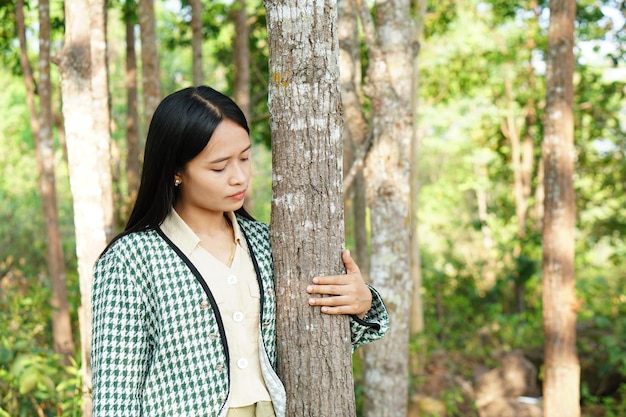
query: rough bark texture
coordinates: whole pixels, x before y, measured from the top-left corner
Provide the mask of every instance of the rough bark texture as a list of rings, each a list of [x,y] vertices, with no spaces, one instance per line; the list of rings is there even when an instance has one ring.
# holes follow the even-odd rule
[[[365,92],[371,101],[373,144],[366,160],[365,172],[368,204],[370,208],[371,230],[371,250],[370,281],[380,291],[389,311],[392,326],[384,339],[366,348],[364,362],[365,402],[364,413],[365,417],[406,416],[408,400],[408,356],[409,322],[412,291],[413,287],[410,274],[410,229],[409,203],[410,149],[413,132],[412,89],[412,69],[417,46],[411,21],[410,2],[405,0],[376,2],[374,10],[376,27],[366,4],[361,5],[360,12],[369,58],[368,75],[369,83]]]
[[[340,102],[336,10],[333,2],[295,1],[267,1],[266,5],[270,56],[269,108],[271,115],[273,154],[273,171],[272,240],[276,278],[278,370],[287,391],[287,416],[355,416],[350,334],[348,317],[323,315],[319,309],[308,306],[305,288],[314,276],[344,273],[340,257],[344,236],[343,228],[341,107]]]
[[[89,0],[67,0],[65,4],[65,39],[60,62],[63,108],[67,145],[70,183],[73,199],[75,235],[81,298],[81,306],[79,312],[83,374],[83,390],[84,396],[83,417],[91,417],[91,368],[90,359],[92,271],[95,260],[107,244],[105,229],[105,213],[101,175],[110,171],[108,160],[98,159],[100,144],[95,142],[95,137],[91,134],[94,128],[94,119],[92,102],[90,34],[91,28]]]
[[[54,351],[60,354],[67,365],[74,349],[67,294],[65,267],[58,212],[55,180],[53,134],[50,69],[50,28],[49,1],[43,0],[39,2],[39,67],[40,81],[37,89],[40,97],[38,112],[35,102],[35,81],[27,54],[27,44],[23,11],[24,5],[23,0],[18,0],[16,4],[16,23],[20,45],[20,62],[24,75],[30,119],[31,130],[34,138],[39,179],[39,188],[46,234],[47,264],[51,289],[52,323]]]
[[[138,0],[138,13],[140,29],[141,49],[142,76],[144,113],[144,120],[145,126],[149,124],[153,114],[161,99],[160,74],[158,53],[154,4],[154,0]]]
[[[547,69],[547,98],[543,148],[545,203],[543,238],[543,313],[545,344],[544,412],[546,417],[580,417],[579,392],[580,367],[576,350],[576,310],[574,264],[575,199],[573,185],[573,137],[574,131],[573,116],[574,24],[576,4],[574,0],[550,0],[551,15],[548,40]]]
[[[202,26],[202,7],[201,0],[188,0],[191,8],[191,19],[192,39],[191,43],[192,47],[192,77],[194,85],[201,85],[204,81],[204,77],[202,61],[202,45],[203,41]]]
[[[339,0],[338,5],[338,34],[340,50],[340,61],[341,91],[344,113],[345,127],[343,132],[344,140],[344,174],[347,175],[353,164],[362,164],[364,147],[367,141],[367,126],[361,100],[361,89],[362,75],[360,57],[360,43],[358,33],[358,24],[356,4],[354,0]],[[354,178],[347,191],[344,183],[344,198],[346,202],[346,206],[352,209],[352,222],[355,245],[354,258],[360,267],[362,273],[366,278],[369,274],[368,236],[366,222],[366,208],[365,185],[362,170],[360,169],[354,174]]]

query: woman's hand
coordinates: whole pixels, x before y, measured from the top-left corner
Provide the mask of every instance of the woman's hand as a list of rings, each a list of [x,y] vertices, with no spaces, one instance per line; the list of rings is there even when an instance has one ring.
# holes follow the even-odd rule
[[[371,307],[372,299],[372,295],[361,274],[359,268],[351,257],[349,250],[344,250],[342,254],[342,259],[346,268],[346,274],[342,275],[315,277],[313,279],[313,284],[307,287],[308,294],[318,294],[331,295],[331,297],[312,297],[308,299],[311,306],[321,306],[321,312],[328,314],[342,314],[355,315],[362,319]]]

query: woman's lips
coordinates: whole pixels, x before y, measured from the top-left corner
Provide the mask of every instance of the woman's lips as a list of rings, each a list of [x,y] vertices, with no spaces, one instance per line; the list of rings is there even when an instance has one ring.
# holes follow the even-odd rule
[[[230,196],[229,198],[236,200],[240,200],[244,199],[246,192],[245,190],[244,190],[240,192]]]

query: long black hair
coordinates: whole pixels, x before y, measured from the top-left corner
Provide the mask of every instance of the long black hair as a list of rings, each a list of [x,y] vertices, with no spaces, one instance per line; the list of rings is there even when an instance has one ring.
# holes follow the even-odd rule
[[[208,86],[199,86],[186,88],[173,93],[165,98],[156,109],[152,118],[147,135],[141,180],[136,200],[123,234],[158,227],[165,219],[176,202],[177,188],[174,184],[174,175],[206,147],[215,130],[222,120],[227,119],[239,125],[249,133],[249,128],[244,114],[237,104],[230,98]],[[236,213],[246,218],[253,219],[242,207]]]

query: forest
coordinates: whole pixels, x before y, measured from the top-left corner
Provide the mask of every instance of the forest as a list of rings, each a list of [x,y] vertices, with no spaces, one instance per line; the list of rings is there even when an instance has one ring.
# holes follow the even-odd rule
[[[389,302],[392,332],[380,341],[353,352],[356,415],[363,417],[471,416],[626,417],[626,1],[617,0],[546,1],[462,0],[366,1],[321,2],[336,13],[329,26],[338,31],[343,116],[345,243],[364,273]],[[100,253],[108,240],[124,228],[137,189],[146,130],[157,102],[173,91],[192,85],[206,84],[232,97],[242,107],[250,125],[254,179],[247,207],[257,220],[272,222],[272,115],[268,94],[274,84],[286,83],[270,66],[277,61],[269,12],[282,3],[268,0],[0,0],[0,201],[0,417],[45,416],[89,416],[89,361],[84,349],[90,338],[88,297],[92,264],[86,253]],[[549,73],[567,64],[549,59],[551,12],[564,3],[573,4],[573,147],[571,151],[574,218],[568,248],[572,244],[572,300],[561,300],[575,316],[576,395],[556,398],[579,414],[561,414],[544,405],[547,373],[545,271],[547,201],[545,153],[551,94]],[[387,173],[411,219],[380,217],[382,195],[372,192],[372,182]],[[396,61],[398,99],[390,98],[376,71],[383,56]],[[376,150],[377,135],[393,138],[394,132],[402,135],[397,165],[386,164]],[[402,271],[395,282],[379,276],[391,253]],[[312,2],[288,2],[296,14],[306,15]],[[90,53],[80,56],[81,34],[91,36]],[[92,85],[82,90],[66,80],[82,78]]]

